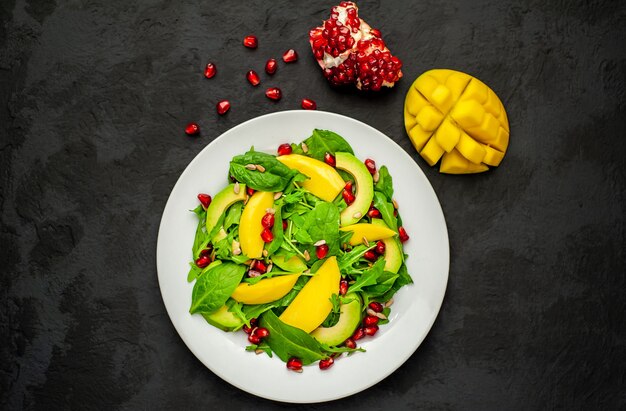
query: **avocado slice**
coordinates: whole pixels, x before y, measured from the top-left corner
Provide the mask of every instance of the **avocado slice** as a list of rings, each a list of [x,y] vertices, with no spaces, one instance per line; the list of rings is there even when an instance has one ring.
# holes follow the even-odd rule
[[[238,193],[235,193],[235,184],[230,184],[214,196],[207,210],[206,219],[206,225],[207,233],[211,233],[211,232],[225,211],[233,204],[239,201],[243,201],[246,196],[246,186],[242,184],[239,185]]]
[[[340,307],[340,314],[337,323],[331,327],[319,327],[311,332],[311,336],[321,343],[331,346],[335,346],[342,343],[351,336],[359,324],[361,319],[361,312],[362,306],[360,296],[348,293],[345,298],[352,298],[352,300],[346,303],[342,303]]]
[[[384,257],[385,263],[384,270],[394,273],[397,273],[401,266],[403,262],[403,253],[401,248],[396,237],[392,237],[381,240],[385,245],[385,252]],[[372,220],[372,224],[384,227],[389,228],[386,224],[382,219],[374,218]]]
[[[285,253],[281,251],[277,251],[272,257],[272,263],[282,269],[288,272],[301,272],[306,270],[307,268],[306,264],[302,260],[302,259],[295,255],[287,259]]]
[[[223,306],[214,312],[209,314],[204,313],[202,314],[206,321],[210,324],[224,331],[233,331],[238,329],[242,327],[244,323],[241,318],[240,318],[228,310],[227,306],[223,304]]]
[[[356,192],[354,202],[341,212],[340,221],[342,226],[354,224],[360,220],[368,211],[373,199],[374,192],[372,176],[364,164],[357,158],[351,154],[343,152],[337,152],[335,156],[336,160],[336,168],[346,171],[354,177],[356,185]]]

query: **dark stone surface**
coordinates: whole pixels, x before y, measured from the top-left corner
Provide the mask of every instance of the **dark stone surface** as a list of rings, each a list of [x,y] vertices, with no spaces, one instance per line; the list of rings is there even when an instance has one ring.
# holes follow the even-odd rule
[[[188,162],[212,139],[233,126],[261,114],[297,108],[301,97],[315,98],[320,108],[361,119],[392,137],[414,157],[435,188],[447,219],[451,248],[450,278],[444,305],[432,331],[417,352],[392,376],[358,396],[305,409],[625,409],[626,291],[626,138],[626,7],[622,1],[480,1],[360,2],[362,16],[381,29],[392,51],[405,61],[404,77],[395,90],[368,96],[329,88],[309,54],[306,32],[328,14],[330,2],[238,2],[82,0],[5,0],[0,3],[0,273],[0,404],[6,409],[79,409],[296,408],[255,398],[221,381],[197,360],[178,337],[167,316],[158,289],[155,262],[157,228],[169,191]],[[511,120],[512,139],[501,168],[481,176],[441,176],[417,156],[403,130],[401,110],[408,86],[422,71],[438,67],[454,68],[476,75],[500,94]],[[281,67],[272,80],[262,76],[263,85],[280,85],[285,97],[274,105],[244,81],[244,72],[292,46],[302,55],[299,63]],[[203,129],[201,138],[187,138],[182,132],[185,122],[198,119]],[[210,59],[218,64],[220,74],[210,82],[202,77],[202,66]],[[239,44],[248,32],[260,36],[260,49],[251,52]],[[215,114],[214,103],[228,97],[234,108],[222,119]]]

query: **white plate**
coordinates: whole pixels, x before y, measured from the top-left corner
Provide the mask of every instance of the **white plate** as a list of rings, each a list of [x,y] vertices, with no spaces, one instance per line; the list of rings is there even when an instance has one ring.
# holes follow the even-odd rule
[[[226,132],[205,147],[186,168],[173,188],[164,211],[158,235],[157,254],[158,279],[164,303],[173,324],[187,346],[210,370],[229,383],[252,394],[273,400],[296,403],[309,403],[333,400],[357,393],[379,382],[398,368],[413,354],[431,328],[441,306],[447,283],[449,264],[449,246],[446,226],[441,207],[431,186],[422,171],[405,151],[385,135],[366,124],[344,116],[320,111],[285,111],[262,116],[248,121]],[[191,211],[198,203],[196,196],[200,192],[214,194],[226,185],[229,161],[233,156],[247,151],[251,146],[260,151],[274,152],[280,143],[301,141],[309,136],[314,128],[331,130],[343,136],[352,146],[358,159],[373,158],[378,165],[387,165],[394,180],[395,198],[399,203],[404,225],[411,238],[405,245],[405,252],[409,254],[406,266],[415,283],[402,288],[396,295],[389,324],[382,326],[376,336],[359,340],[360,345],[368,351],[338,358],[332,368],[322,371],[315,365],[306,367],[301,374],[287,370],[284,363],[278,359],[245,351],[244,347],[248,344],[244,332],[226,333],[210,325],[199,315],[189,315],[193,284],[186,281],[197,218]]]

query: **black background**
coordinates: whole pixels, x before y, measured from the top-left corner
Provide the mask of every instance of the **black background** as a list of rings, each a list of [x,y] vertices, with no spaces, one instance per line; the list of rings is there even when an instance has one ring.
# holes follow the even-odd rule
[[[0,397],[3,408],[76,409],[295,408],[253,397],[220,380],[193,356],[172,327],[159,294],[155,263],[157,229],[168,194],[185,166],[208,142],[235,125],[262,114],[298,108],[301,97],[314,98],[321,109],[360,119],[390,136],[411,154],[430,180],[442,204],[450,235],[451,263],[447,293],[436,324],[415,354],[389,378],[357,396],[305,409],[617,409],[626,407],[625,373],[626,177],[624,156],[626,152],[626,8],[621,1],[359,1],[361,16],[381,31],[391,50],[404,61],[404,77],[394,90],[373,95],[330,89],[312,58],[307,41],[308,30],[329,15],[330,2],[249,2],[86,0],[3,0],[0,4],[0,207],[2,211],[0,238]],[[402,109],[405,93],[418,74],[431,68],[452,68],[473,74],[491,86],[504,102],[511,124],[511,145],[501,167],[487,174],[467,176],[440,175],[417,155],[403,129]],[[262,74],[262,85],[252,89],[243,76],[250,67],[262,72],[262,63],[292,47],[301,54],[297,64],[281,65],[273,79]],[[285,97],[275,104],[262,95],[266,86],[281,86]],[[250,32],[259,36],[260,46],[254,52],[241,46],[242,37]],[[232,109],[224,118],[217,115],[213,105],[221,98],[231,99]],[[190,139],[182,131],[187,121],[199,121],[202,136]],[[217,63],[219,74],[210,81],[201,72],[208,60]]]

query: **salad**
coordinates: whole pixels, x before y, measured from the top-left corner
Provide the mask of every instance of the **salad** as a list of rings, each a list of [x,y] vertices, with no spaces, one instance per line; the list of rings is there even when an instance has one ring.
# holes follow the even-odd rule
[[[275,155],[253,150],[233,157],[229,169],[229,184],[212,197],[203,193],[198,195],[201,204],[193,210],[199,220],[192,248],[193,256],[187,280],[194,283],[190,313],[202,315],[209,324],[229,332],[244,331],[249,342],[246,350],[279,357],[291,370],[301,372],[303,366],[318,362],[320,370],[330,368],[338,356],[364,350],[356,343],[362,338],[375,335],[380,326],[388,322],[394,295],[400,288],[413,282],[406,268],[403,244],[409,238],[403,227],[397,204],[393,198],[393,182],[386,165],[377,169],[373,159],[359,160],[346,140],[332,131],[315,129],[310,137],[299,144],[281,144]]]

